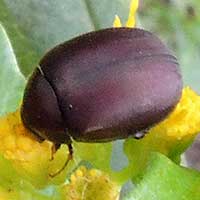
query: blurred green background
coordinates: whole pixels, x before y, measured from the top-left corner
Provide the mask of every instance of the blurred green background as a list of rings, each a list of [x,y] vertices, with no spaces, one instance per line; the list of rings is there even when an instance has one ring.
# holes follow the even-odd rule
[[[0,21],[6,30],[13,46],[21,70],[23,74],[28,75],[36,65],[38,61],[47,50],[59,43],[85,32],[106,27],[111,27],[115,14],[118,14],[124,23],[128,15],[128,9],[130,0],[72,0],[61,0],[57,1],[51,0],[0,0]],[[199,65],[200,57],[200,0],[140,0],[140,8],[138,14],[138,26],[144,28],[157,34],[174,51],[180,62],[184,78],[185,84],[193,87],[196,91],[200,91],[200,69]]]
[[[198,92],[200,91],[200,27],[200,1],[198,0],[143,0],[140,5],[139,18],[141,23],[143,27],[156,33],[167,43],[176,54],[179,60],[182,70],[184,81],[186,85],[189,85]]]
[[[139,17],[139,21],[141,26],[156,33],[175,53],[178,58],[183,76],[184,84],[190,86],[200,95],[200,0],[142,0],[140,2]],[[196,139],[192,146],[191,145],[185,153],[185,163],[183,163],[189,167],[194,168],[200,170],[200,134]]]

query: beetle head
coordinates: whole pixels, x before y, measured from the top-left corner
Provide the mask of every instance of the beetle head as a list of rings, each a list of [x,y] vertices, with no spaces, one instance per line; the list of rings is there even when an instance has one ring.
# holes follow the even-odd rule
[[[21,109],[21,114],[22,120],[25,126],[41,139],[47,139],[54,142],[58,144],[65,143],[70,143],[70,139],[66,132],[63,124],[62,115],[59,108],[56,95],[53,89],[49,83],[45,78],[38,68],[36,69],[30,78],[26,87],[24,95],[23,102]]]

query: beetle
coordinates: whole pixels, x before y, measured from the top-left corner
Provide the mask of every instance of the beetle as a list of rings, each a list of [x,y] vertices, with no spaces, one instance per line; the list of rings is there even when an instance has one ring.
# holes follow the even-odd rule
[[[134,28],[110,28],[92,32],[85,34],[63,43],[50,50],[41,60],[29,79],[25,91],[21,111],[21,117],[24,124],[32,133],[42,140],[46,139],[52,141],[58,148],[61,143],[67,144],[72,156],[72,139],[81,142],[105,142],[132,137],[139,138],[144,136],[146,130],[163,120],[175,107],[181,97],[182,85],[182,80],[178,62],[176,58],[166,46],[153,34],[145,30]]]

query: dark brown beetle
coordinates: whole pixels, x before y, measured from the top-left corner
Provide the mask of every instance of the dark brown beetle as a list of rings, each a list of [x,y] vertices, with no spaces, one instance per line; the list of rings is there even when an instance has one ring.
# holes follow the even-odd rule
[[[21,115],[24,125],[40,138],[49,140],[53,142],[57,145],[64,143],[68,144],[71,150],[71,138],[77,141],[86,142],[105,142],[123,138],[143,136],[143,134],[138,134],[164,119],[173,109],[180,99],[182,88],[182,81],[177,60],[159,39],[151,33],[145,30],[128,28],[111,28],[85,34],[55,47],[44,56],[30,78],[27,85],[25,92],[21,111]]]

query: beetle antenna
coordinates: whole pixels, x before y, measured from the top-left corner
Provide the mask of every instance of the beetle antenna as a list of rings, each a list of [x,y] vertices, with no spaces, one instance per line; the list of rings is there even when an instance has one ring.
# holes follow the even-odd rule
[[[71,143],[69,144],[68,145],[68,149],[69,151],[67,159],[64,164],[63,167],[53,174],[49,174],[50,177],[53,178],[62,172],[68,164],[71,159],[72,161],[73,155],[73,148]]]

